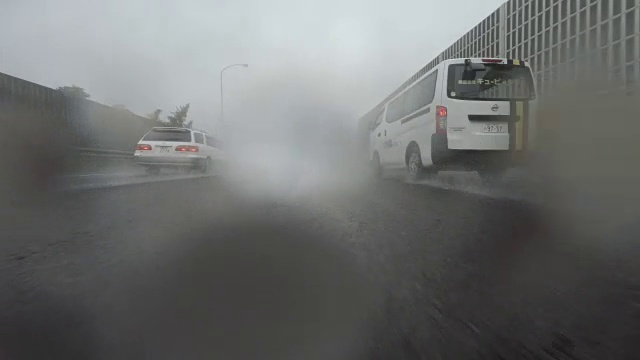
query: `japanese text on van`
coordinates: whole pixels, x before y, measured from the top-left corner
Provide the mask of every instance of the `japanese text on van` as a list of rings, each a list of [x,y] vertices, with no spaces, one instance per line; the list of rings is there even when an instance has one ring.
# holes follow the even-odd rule
[[[532,76],[529,68],[524,66],[519,66],[507,64],[485,64],[478,66],[470,67],[463,64],[454,64],[449,66],[447,90],[449,98],[465,100],[488,101],[532,100],[535,99],[535,91]]]

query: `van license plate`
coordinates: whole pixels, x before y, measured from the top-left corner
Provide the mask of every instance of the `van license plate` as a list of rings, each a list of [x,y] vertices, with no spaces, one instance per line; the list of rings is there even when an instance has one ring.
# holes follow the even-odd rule
[[[483,124],[483,132],[486,133],[507,133],[508,127],[506,124]]]
[[[170,147],[159,147],[159,152],[162,153],[169,153],[170,151]]]

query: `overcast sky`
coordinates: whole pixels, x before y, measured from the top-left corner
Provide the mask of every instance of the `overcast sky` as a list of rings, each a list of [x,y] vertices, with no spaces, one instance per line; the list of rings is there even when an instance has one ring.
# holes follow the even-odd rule
[[[291,109],[336,112],[356,118],[364,113],[445,48],[500,5],[504,0],[323,0],[315,1],[293,0],[156,0],[0,0],[0,71],[51,87],[74,84],[86,88],[93,100],[110,105],[123,104],[136,113],[145,114],[159,107],[166,114],[187,101],[192,105],[191,117],[199,128],[208,128],[219,119],[220,88],[219,70],[226,65],[240,62],[249,64],[249,68],[234,68],[225,72],[225,118],[230,121],[249,118],[287,116]]]

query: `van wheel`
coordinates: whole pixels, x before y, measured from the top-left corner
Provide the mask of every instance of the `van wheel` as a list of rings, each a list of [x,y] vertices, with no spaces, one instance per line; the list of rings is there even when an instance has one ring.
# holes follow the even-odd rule
[[[379,155],[376,151],[376,153],[374,153],[373,158],[371,162],[371,172],[372,176],[374,179],[378,179],[382,177],[383,173],[382,167],[380,161]]]
[[[407,172],[408,176],[411,181],[417,181],[425,178],[428,174],[425,168],[422,163],[421,155],[419,147],[416,145],[412,147],[412,148],[407,161]]]

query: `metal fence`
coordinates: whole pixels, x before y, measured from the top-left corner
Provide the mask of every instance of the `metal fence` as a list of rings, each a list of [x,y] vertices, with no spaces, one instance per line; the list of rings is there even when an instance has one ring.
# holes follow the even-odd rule
[[[483,57],[498,57],[525,60],[532,66],[540,94],[548,93],[563,82],[595,76],[603,77],[610,86],[636,86],[640,78],[640,0],[509,0],[433,59],[360,119],[358,127],[368,135],[368,124],[373,121],[384,103],[406,88],[440,62],[450,58]]]

